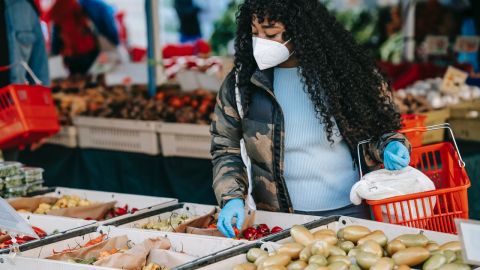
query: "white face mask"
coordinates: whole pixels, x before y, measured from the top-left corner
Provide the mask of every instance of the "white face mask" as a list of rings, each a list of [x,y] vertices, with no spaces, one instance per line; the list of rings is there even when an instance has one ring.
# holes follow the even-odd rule
[[[287,47],[285,45],[291,40],[289,40],[282,44],[278,42],[266,39],[256,37],[252,37],[253,53],[255,59],[260,70],[268,69],[269,68],[274,67],[286,61],[291,55]]]

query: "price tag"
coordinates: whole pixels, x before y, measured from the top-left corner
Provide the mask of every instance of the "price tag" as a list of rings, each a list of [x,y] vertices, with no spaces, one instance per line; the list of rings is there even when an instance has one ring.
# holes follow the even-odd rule
[[[456,52],[468,53],[477,52],[479,49],[480,41],[480,37],[476,36],[458,36],[456,40],[454,48]]]
[[[462,243],[463,254],[463,258],[466,263],[474,265],[480,265],[480,221],[467,220],[459,219],[455,220],[461,243]]]
[[[468,77],[468,73],[465,72],[456,68],[450,66],[447,70],[446,74],[444,76],[443,81],[441,87],[441,91],[448,94],[454,94],[458,93],[461,89],[461,88],[465,83]]]
[[[447,36],[436,36],[430,35],[426,37],[424,46],[426,54],[433,55],[445,55],[448,53],[449,41]]]

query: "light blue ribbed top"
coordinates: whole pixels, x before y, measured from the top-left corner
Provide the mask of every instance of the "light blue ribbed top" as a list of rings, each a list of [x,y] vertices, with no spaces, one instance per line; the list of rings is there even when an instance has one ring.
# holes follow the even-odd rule
[[[337,127],[335,127],[333,138],[334,142],[333,146],[328,140],[326,132],[322,123],[316,116],[313,103],[306,92],[297,68],[274,68],[274,89],[275,95],[283,110],[285,125],[285,169],[284,176],[294,209],[304,211],[323,211],[337,209],[351,204],[349,197],[351,187],[359,178],[358,172],[354,168],[350,152]]]

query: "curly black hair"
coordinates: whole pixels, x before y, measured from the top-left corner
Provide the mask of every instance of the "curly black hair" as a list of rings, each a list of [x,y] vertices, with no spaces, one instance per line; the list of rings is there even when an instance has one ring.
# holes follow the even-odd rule
[[[261,22],[266,19],[285,24],[284,40],[292,40],[299,65],[299,71],[307,93],[313,102],[317,116],[324,123],[329,141],[333,143],[332,132],[336,122],[344,138],[352,151],[359,141],[371,138],[378,138],[385,133],[400,129],[400,116],[393,103],[389,84],[377,70],[374,59],[363,48],[358,45],[352,36],[335,18],[319,0],[246,0],[239,8],[237,15],[237,30],[235,44],[235,67],[239,71],[240,84],[248,84],[252,75],[257,68],[252,49],[252,20],[255,16]],[[249,89],[245,99],[245,111],[248,112]]]

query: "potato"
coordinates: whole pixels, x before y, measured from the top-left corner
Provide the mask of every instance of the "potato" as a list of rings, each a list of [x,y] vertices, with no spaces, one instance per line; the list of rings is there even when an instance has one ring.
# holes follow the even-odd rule
[[[336,232],[330,229],[322,229],[320,230],[315,232],[314,235],[315,236],[321,234],[329,235],[337,237],[335,236],[338,234],[334,233]]]
[[[344,250],[337,246],[330,246],[329,249],[330,256],[335,255],[342,256],[346,256],[347,254]]]
[[[282,253],[286,254],[290,256],[292,260],[295,260],[299,258],[299,255],[302,250],[303,250],[304,246],[298,243],[289,243],[282,245],[277,251],[278,253]]]
[[[306,262],[302,261],[296,261],[289,263],[287,267],[287,270],[303,270],[309,265]]]
[[[253,248],[248,251],[246,256],[248,261],[254,263],[260,256],[264,255],[268,255],[268,253],[266,251],[259,248]]]
[[[331,245],[336,245],[338,241],[338,238],[335,236],[330,235],[326,234],[319,234],[315,233],[314,236],[315,240],[319,240],[324,241]]]
[[[268,266],[263,268],[263,270],[287,270],[287,268],[285,266],[281,265],[271,265],[273,266]]]
[[[368,235],[371,231],[366,227],[358,225],[351,225],[344,228],[343,229],[343,239],[355,243],[362,238]]]
[[[307,262],[312,255],[311,252],[311,246],[308,246],[306,247],[300,252],[299,257],[300,260],[303,261]]]
[[[329,268],[325,266],[321,266],[314,264],[310,264],[303,270],[330,270]]]
[[[411,270],[411,268],[409,266],[405,265],[401,265],[397,266],[393,269],[398,270]]]
[[[344,239],[345,241],[344,236],[344,228],[343,228],[337,231],[337,237],[338,239],[343,241]]]
[[[328,257],[330,253],[329,254],[330,246],[324,241],[316,241],[312,244],[311,249],[311,254],[314,255],[323,255],[324,257]]]
[[[267,268],[265,267],[277,265],[285,266],[289,264],[291,260],[290,256],[286,254],[280,253],[277,254],[272,256],[270,256],[263,262],[262,266],[263,266],[265,270]]]
[[[234,267],[234,270],[256,270],[257,266],[256,268],[255,264],[249,263],[243,263]]]
[[[356,256],[361,250],[358,248],[354,248],[352,249],[348,252],[347,256],[352,257],[356,257]]]
[[[457,251],[462,249],[461,244],[459,241],[452,241],[444,244],[439,247],[439,250],[444,251],[446,250]]]
[[[392,257],[396,265],[402,265],[404,264],[410,266],[414,266],[422,263],[427,260],[430,256],[430,253],[426,248],[422,247],[410,247],[399,251],[395,253]]]
[[[336,245],[339,247],[343,250],[348,253],[349,251],[355,247],[355,244],[353,242],[349,241],[342,241],[344,242],[340,242]]]
[[[424,247],[428,245],[429,239],[425,236],[422,234],[404,234],[394,239],[403,243],[407,248],[410,247]]]
[[[327,266],[328,264],[328,262],[325,256],[319,255],[314,255],[312,256],[311,256],[308,262],[310,264],[315,264],[319,266]]]
[[[431,252],[439,249],[440,246],[436,243],[429,242],[426,247],[428,251],[429,250]]]
[[[393,269],[395,265],[393,259],[385,257],[381,258],[369,269],[372,270],[393,270]]]
[[[446,259],[446,264],[452,263],[452,262],[456,260],[456,256],[457,257],[455,252],[451,250],[446,250],[442,252]]]
[[[391,256],[395,254],[397,252],[401,250],[406,249],[405,243],[404,245],[400,240],[394,240],[387,244],[387,248],[386,249],[387,253]]]
[[[328,265],[328,268],[331,270],[348,270],[350,265],[342,261],[338,261],[336,262],[331,263],[333,264]]]
[[[361,245],[364,243],[369,240],[372,240],[376,242],[381,246],[383,247],[387,245],[388,239],[383,231],[379,230],[376,230],[372,232],[359,240],[358,241],[357,245]]]
[[[291,236],[294,241],[305,246],[309,245],[310,244],[314,241],[314,237],[312,233],[307,229],[303,226],[299,225],[294,225],[290,230]]]
[[[363,244],[359,246],[360,250],[365,252],[372,253],[378,256],[378,257],[382,257],[383,255],[383,250],[382,248],[378,243],[373,240],[368,240],[363,243]]]
[[[352,264],[350,265],[348,270],[361,270],[361,268],[356,264]]]
[[[375,254],[362,251],[359,251],[357,255],[355,257],[358,265],[363,269],[367,270],[377,263],[380,258],[380,257]]]
[[[269,258],[269,257],[268,253],[267,255],[262,255],[259,257],[257,259],[254,263],[257,267],[262,266],[264,261]]]
[[[445,264],[447,263],[447,259],[444,255],[438,254],[431,256],[423,265],[422,269],[425,270],[434,270],[439,268]]]
[[[349,266],[351,264],[351,260],[350,257],[343,255],[330,255],[328,258],[328,264],[331,264],[335,262],[343,262],[347,264]]]

